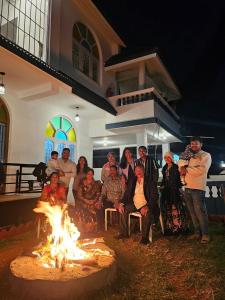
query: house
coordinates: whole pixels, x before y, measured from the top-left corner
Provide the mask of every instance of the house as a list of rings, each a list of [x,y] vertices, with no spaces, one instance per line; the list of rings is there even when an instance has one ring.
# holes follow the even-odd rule
[[[71,149],[71,158],[76,161],[80,155],[86,156],[90,166],[96,167],[96,177],[99,177],[100,168],[104,161],[107,152],[111,149],[120,157],[125,146],[130,146],[135,156],[138,145],[145,145],[151,148],[155,145],[163,153],[169,149],[169,144],[181,141],[179,117],[170,104],[182,97],[177,87],[157,53],[153,50],[126,56],[121,49],[126,47],[123,41],[92,2],[88,0],[53,0],[2,0],[0,6],[0,71],[5,73],[3,80],[6,92],[0,96],[0,160],[6,162],[35,163],[48,160],[53,149],[60,151],[66,146]]]

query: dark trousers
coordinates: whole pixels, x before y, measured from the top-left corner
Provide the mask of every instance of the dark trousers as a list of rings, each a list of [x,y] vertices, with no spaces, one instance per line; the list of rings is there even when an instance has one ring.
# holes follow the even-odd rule
[[[184,196],[185,196],[185,201],[191,216],[193,224],[195,229],[195,233],[203,235],[208,235],[208,218],[205,200],[205,191],[186,188]]]
[[[104,226],[104,209],[102,208],[98,209],[96,209],[96,214],[97,228],[98,232],[100,229],[100,231],[103,230]]]
[[[128,234],[128,221],[129,213],[136,212],[140,210],[137,210],[133,203],[129,203],[131,204],[126,205],[124,211],[125,212],[121,214],[121,225],[120,230],[121,234],[127,236]],[[148,239],[149,237],[150,226],[151,226],[153,220],[153,216],[149,209],[148,212],[146,216],[142,216],[142,238],[144,239]]]

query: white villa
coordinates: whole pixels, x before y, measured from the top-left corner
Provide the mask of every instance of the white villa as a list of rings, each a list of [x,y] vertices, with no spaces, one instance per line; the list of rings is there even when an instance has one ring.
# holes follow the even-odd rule
[[[171,103],[178,100],[181,96],[177,87],[157,53],[152,51],[125,57],[121,49],[126,46],[119,36],[95,6],[91,0],[0,0],[0,72],[4,72],[3,81],[5,88],[5,93],[0,96],[0,161],[12,163],[26,163],[33,164],[48,160],[52,150],[56,150],[60,153],[63,147],[68,146],[71,151],[71,157],[75,162],[81,154],[86,156],[89,164],[96,169],[97,179],[108,150],[114,151],[119,159],[125,146],[131,147],[135,155],[138,146],[145,145],[153,149],[156,144],[162,153],[169,149],[170,142],[181,142],[179,117],[173,109]]]

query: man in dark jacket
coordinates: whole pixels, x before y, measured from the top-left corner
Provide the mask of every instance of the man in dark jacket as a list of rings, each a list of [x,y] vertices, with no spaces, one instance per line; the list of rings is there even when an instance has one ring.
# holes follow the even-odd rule
[[[135,165],[142,165],[144,168],[144,175],[145,179],[150,181],[152,186],[153,186],[155,191],[157,190],[157,185],[159,177],[159,170],[158,172],[159,166],[156,160],[147,155],[147,148],[144,146],[140,146],[138,149],[138,153],[140,158],[135,161]],[[154,217],[153,225],[155,226],[158,222],[160,213],[157,201],[156,201],[154,206],[152,209],[152,213]]]
[[[129,182],[123,198],[118,209],[121,214],[121,227],[119,236],[117,238],[121,239],[128,237],[128,219],[129,213],[137,211],[141,212],[142,218],[142,238],[140,242],[145,245],[149,243],[149,234],[150,226],[153,220],[153,208],[157,205],[158,195],[157,187],[148,177],[144,176],[144,169],[143,165],[137,165],[135,168],[135,177],[130,180]]]

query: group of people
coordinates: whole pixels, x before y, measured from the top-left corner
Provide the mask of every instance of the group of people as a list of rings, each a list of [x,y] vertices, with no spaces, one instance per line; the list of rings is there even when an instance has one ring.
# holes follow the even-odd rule
[[[208,227],[208,220],[204,197],[208,170],[211,164],[211,158],[210,154],[202,150],[202,140],[195,136],[191,141],[189,146],[182,155],[178,164],[174,164],[172,152],[168,152],[164,154],[165,164],[162,170],[163,179],[159,184],[159,168],[157,162],[147,154],[147,149],[144,145],[138,148],[139,159],[135,160],[130,149],[126,147],[123,152],[121,161],[117,162],[114,153],[110,152],[107,156],[108,162],[102,166],[101,180],[94,180],[94,170],[88,166],[87,160],[83,155],[79,159],[77,165],[69,159],[70,151],[67,147],[63,149],[62,158],[58,159],[58,153],[54,150],[48,164],[47,173],[50,177],[50,183],[43,187],[42,200],[49,201],[52,205],[66,203],[70,180],[74,177],[73,188],[73,193],[75,201],[75,206],[72,217],[81,232],[99,231],[103,229],[104,213],[105,208],[115,208],[120,215],[120,231],[116,238],[123,239],[128,237],[128,217],[131,212],[140,212],[142,219],[142,237],[140,243],[149,244],[149,236],[150,226],[156,226],[161,212],[164,226],[164,234],[184,234],[188,233],[187,208],[192,219],[195,231],[189,238],[200,239],[203,244],[209,242]]]

